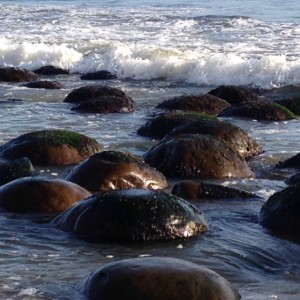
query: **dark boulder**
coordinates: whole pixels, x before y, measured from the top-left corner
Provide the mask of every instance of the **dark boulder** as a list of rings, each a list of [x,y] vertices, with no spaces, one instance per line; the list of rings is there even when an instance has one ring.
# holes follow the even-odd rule
[[[36,70],[34,70],[34,73],[41,75],[65,75],[69,74],[69,71],[61,68],[49,65],[48,66],[44,66]]]
[[[298,98],[294,98],[282,99],[275,102],[285,107],[289,110],[296,115],[300,115],[300,97],[296,97]]]
[[[287,159],[282,162],[279,162],[276,166],[276,168],[287,168],[300,169],[300,153],[297,153],[297,154]]]
[[[114,75],[113,74],[106,70],[99,70],[101,71],[92,72],[85,74],[80,77],[83,80],[106,80],[115,79],[118,77]]]
[[[142,258],[125,259],[108,263],[100,267],[90,275],[80,284],[76,287],[76,291],[85,296],[90,300],[119,300],[123,299],[138,300],[184,300],[236,300],[241,299],[239,295],[231,286],[227,280],[215,272],[198,264],[176,258],[166,257],[147,257]]]
[[[111,191],[106,193],[97,193],[61,214],[54,221],[60,228],[66,231],[72,232],[80,238],[96,241],[104,240],[121,241],[127,242],[132,241],[166,240],[191,237],[198,235],[207,230],[207,224],[201,212],[195,207],[182,199],[164,192],[160,191],[137,189]]]
[[[48,81],[45,80],[41,81],[33,81],[26,84],[24,86],[28,88],[46,89],[59,89],[63,88],[63,85],[58,82],[54,81]]]
[[[12,67],[0,67],[0,81],[11,82],[23,82],[36,80],[40,77],[34,73],[25,69]]]
[[[188,180],[184,180],[186,181],[179,182],[174,185],[171,193],[177,196],[187,200],[191,200],[214,199],[229,199],[235,198],[239,199],[258,198],[256,195],[251,193],[234,188],[215,184],[211,184],[202,182],[196,182]]]
[[[297,173],[291,176],[285,180],[285,183],[288,185],[300,184],[300,172],[297,172]]]
[[[33,164],[42,165],[66,165],[78,163],[88,157],[100,151],[102,147],[93,139],[75,132],[64,130],[43,130],[24,134],[0,146],[0,157],[11,160],[22,157],[28,157]]]
[[[48,179],[37,177],[27,177],[14,180],[0,187],[0,207],[6,211],[18,213],[48,213],[61,212],[69,208],[75,203],[91,196],[91,193],[87,191],[83,188],[73,183],[59,179]]]
[[[176,127],[164,137],[167,138],[173,137],[182,134],[207,134],[219,138],[223,140],[235,150],[243,157],[246,158],[261,154],[263,150],[256,142],[246,131],[239,127],[230,123],[216,119],[204,119],[197,121],[192,121]]]
[[[77,166],[69,173],[65,179],[77,183],[93,193],[103,191],[101,192],[117,189],[141,188],[146,189],[165,189],[168,185],[165,176],[145,163],[138,157],[129,153],[117,151],[105,151],[95,154],[84,161]]]
[[[166,100],[161,103],[157,105],[157,108],[162,108],[174,110],[192,111],[197,112],[201,112],[206,113],[210,115],[217,115],[223,110],[229,107],[231,105],[227,101],[212,95],[206,94],[208,95],[191,95],[181,96]]]
[[[220,98],[225,100],[232,105],[244,102],[256,101],[260,99],[260,98],[257,94],[252,92],[248,89],[247,88],[233,85],[224,85],[210,91],[209,94]]]
[[[273,102],[260,100],[260,101],[245,102],[235,105],[231,106],[230,108],[226,109],[219,114],[219,116],[226,117],[238,116],[238,117],[255,119],[261,121],[282,121],[289,120],[298,118],[293,113],[283,106]]]
[[[166,176],[170,178],[213,178],[236,177],[253,177],[254,175],[244,159],[239,156],[227,143],[222,140],[209,135],[180,135],[173,138],[165,139],[147,151],[143,158],[149,164],[161,172]]]
[[[72,110],[81,112],[92,113],[124,113],[133,112],[134,110],[134,103],[132,99],[128,97],[103,96],[103,97],[91,99],[91,100],[81,103],[72,108]]]
[[[137,133],[142,136],[151,137],[157,139],[162,139],[165,135],[171,131],[176,127],[187,123],[192,121],[207,120],[217,120],[217,118],[204,113],[190,112],[167,112],[158,115],[151,119],[144,125],[138,129]]]
[[[294,185],[290,186],[281,191],[274,194],[264,203],[261,209],[259,216],[259,223],[263,226],[273,231],[280,233],[284,233],[288,235],[296,234],[299,238],[300,230],[300,197],[299,199],[300,191],[300,187],[299,183]]]

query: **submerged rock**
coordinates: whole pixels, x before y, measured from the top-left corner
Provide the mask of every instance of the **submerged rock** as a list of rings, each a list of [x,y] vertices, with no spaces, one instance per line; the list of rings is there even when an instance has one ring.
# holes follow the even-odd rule
[[[67,175],[66,180],[76,183],[82,186],[93,193],[119,189],[139,188],[148,189],[165,189],[168,185],[167,181],[164,175],[148,165],[138,157],[129,153],[117,151],[104,151],[99,153],[95,154],[84,161],[77,166]]]
[[[237,126],[224,121],[221,121],[217,119],[208,120],[204,120],[192,121],[176,127],[164,137],[168,138],[183,134],[202,134],[211,135],[215,137],[219,138],[223,140],[243,157],[246,158],[261,154],[263,151],[262,147],[259,146],[254,139],[253,140],[246,131]]]
[[[39,78],[36,74],[32,72],[25,69],[12,67],[0,67],[0,81],[11,82],[22,82],[36,80]]]
[[[113,74],[106,70],[99,70],[101,71],[92,72],[85,74],[80,77],[83,80],[106,80],[115,79],[118,77],[114,75]]]
[[[170,257],[147,257],[141,258],[125,259],[108,263],[104,265],[95,271],[76,287],[77,292],[81,293],[91,300],[119,300],[123,299],[138,300],[180,300],[184,299],[189,300],[195,299],[204,300],[236,300],[240,299],[239,294],[233,289],[228,281],[215,272],[192,262]]]
[[[206,113],[210,115],[216,115],[226,108],[227,108],[231,105],[228,102],[215,96],[207,94],[208,95],[191,95],[181,96],[166,100],[161,103],[157,105],[157,108],[164,108],[168,109],[188,111],[201,112]]]
[[[166,112],[168,113],[163,113],[156,116],[152,119],[147,122],[146,124],[139,128],[137,133],[140,135],[150,137],[157,139],[162,139],[165,135],[171,131],[176,127],[187,123],[192,121],[209,120],[217,120],[217,118],[204,113],[190,112]]]
[[[69,74],[69,71],[61,68],[49,65],[48,66],[44,66],[36,70],[34,70],[34,73],[41,75],[64,75]]]
[[[254,174],[243,158],[242,158],[226,143],[222,140],[209,135],[180,135],[173,138],[165,139],[146,152],[143,158],[149,164],[161,172],[166,176],[170,178],[212,178],[235,177],[254,177]]]
[[[45,213],[62,212],[77,202],[92,195],[87,191],[83,188],[73,183],[59,179],[48,179],[37,177],[27,177],[14,180],[0,187],[0,207],[6,211],[18,213]]]
[[[48,81],[45,80],[41,81],[33,81],[26,84],[24,86],[28,88],[46,89],[59,89],[63,88],[63,85],[58,82],[54,81]]]
[[[290,186],[281,191],[274,194],[264,203],[261,209],[259,216],[259,223],[263,226],[273,231],[289,235],[296,234],[299,238],[300,230],[300,200],[299,196],[300,192],[300,187],[299,183],[294,185]]]
[[[100,151],[101,147],[95,140],[75,132],[63,130],[44,130],[28,133],[20,136],[1,146],[0,147],[0,157],[11,160],[22,157],[28,157],[33,164],[44,165],[66,165],[78,163],[88,157]]]
[[[196,182],[187,180],[174,184],[173,188],[171,193],[177,196],[187,200],[216,199],[222,199],[237,198],[241,199],[254,198],[258,198],[256,195],[251,193],[234,188],[215,184],[211,184],[202,182]]]
[[[61,229],[72,232],[81,238],[91,240],[133,241],[166,240],[191,237],[198,235],[207,230],[207,224],[201,212],[195,207],[182,199],[164,192],[139,189],[130,189],[128,190],[120,190],[103,193],[97,193],[58,216],[54,221]]]

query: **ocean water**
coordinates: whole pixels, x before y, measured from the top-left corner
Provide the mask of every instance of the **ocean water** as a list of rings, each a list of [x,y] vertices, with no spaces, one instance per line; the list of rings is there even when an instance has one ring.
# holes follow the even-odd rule
[[[45,65],[53,65],[70,70],[70,74],[51,77],[65,85],[62,90],[49,90],[29,89],[20,84],[0,82],[0,145],[22,134],[35,130],[58,128],[76,131],[94,138],[107,149],[127,150],[140,156],[157,142],[137,135],[136,130],[157,111],[156,104],[165,99],[178,95],[205,93],[222,84],[245,85],[273,98],[300,95],[300,2],[296,0],[285,1],[271,0],[153,1],[67,1],[0,1],[0,65],[22,67],[33,70]],[[262,200],[234,201],[212,201],[194,204],[204,213],[210,224],[210,232],[197,239],[164,243],[122,244],[93,244],[78,240],[46,223],[27,217],[0,212],[0,299],[83,299],[73,291],[76,284],[98,266],[115,259],[152,255],[172,256],[190,260],[215,270],[229,280],[245,299],[276,299],[293,300],[300,299],[300,243],[273,236],[256,222],[261,205],[269,196],[285,187],[284,180],[296,170],[273,171],[273,166],[279,161],[300,152],[300,121],[276,122],[258,122],[254,120],[228,119],[246,130],[266,151],[249,162],[257,174],[255,179],[221,180],[217,183],[245,189],[261,196]],[[73,89],[88,84],[108,85],[122,89],[135,100],[135,112],[131,114],[79,114],[70,110],[71,105],[63,102],[64,97]],[[105,69],[117,75],[118,79],[100,82],[79,80],[81,73]],[[62,177],[72,168],[38,168],[41,174],[51,177]],[[8,99],[21,99],[24,101],[12,101]]]

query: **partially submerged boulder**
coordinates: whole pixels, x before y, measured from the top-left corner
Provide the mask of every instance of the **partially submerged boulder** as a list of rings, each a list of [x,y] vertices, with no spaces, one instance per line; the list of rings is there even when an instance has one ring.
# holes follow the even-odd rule
[[[182,199],[164,192],[160,191],[137,189],[131,189],[127,190],[118,190],[105,193],[98,193],[85,200],[58,216],[54,221],[60,228],[66,231],[72,232],[80,238],[96,241],[106,240],[127,242],[134,241],[168,240],[191,237],[201,234],[207,230],[207,223],[202,214],[197,208]]]
[[[243,129],[233,124],[223,121],[216,119],[202,119],[204,120],[192,121],[176,127],[164,137],[168,138],[183,134],[205,134],[214,136],[223,140],[241,155],[242,157],[246,158],[261,154],[263,151],[262,147],[258,145],[254,139]]]
[[[300,152],[282,162],[279,162],[276,166],[276,168],[288,168],[299,169],[300,167]]]
[[[298,172],[294,174],[285,180],[285,183],[288,185],[300,184],[300,172]]]
[[[168,185],[167,181],[164,175],[148,165],[138,157],[129,153],[117,151],[102,151],[102,152],[95,154],[84,161],[77,166],[67,175],[65,179],[72,182],[77,183],[93,193],[119,189],[139,188],[148,189],[165,189]]]
[[[296,115],[300,115],[300,97],[296,97],[294,98],[290,98],[282,99],[275,102],[285,107],[289,110]]]
[[[236,177],[245,177],[247,178],[255,176],[252,171],[243,158],[240,157],[227,143],[222,140],[209,135],[194,135],[189,134],[185,135],[180,135],[173,138],[165,139],[147,151],[143,157],[146,162],[161,172],[166,176],[170,178],[213,178]]]
[[[44,66],[38,69],[34,70],[34,73],[41,75],[65,75],[69,74],[69,71],[56,66],[46,65],[48,66]]]
[[[240,299],[239,294],[233,289],[228,281],[218,274],[211,270],[194,263],[176,258],[164,257],[145,257],[141,258],[125,259],[108,263],[97,269],[80,284],[76,287],[76,291],[85,296],[91,300],[115,300],[119,299],[142,300],[180,300],[184,299],[189,300],[195,299],[204,300],[236,300]]]
[[[150,120],[144,125],[138,129],[137,133],[142,136],[151,137],[157,139],[162,139],[165,135],[171,131],[176,127],[187,123],[192,121],[209,120],[217,120],[217,118],[204,113],[190,112],[166,112],[168,113],[163,113],[156,116]]]
[[[37,80],[40,77],[34,73],[25,69],[12,67],[0,67],[0,81],[11,82],[21,82]]]
[[[101,147],[95,140],[84,135],[75,132],[64,130],[44,130],[28,133],[20,136],[0,146],[0,157],[11,160],[22,157],[28,157],[33,164],[42,165],[66,165],[79,163],[86,158],[100,151]]]
[[[110,72],[106,70],[99,70],[101,71],[90,72],[85,74],[80,77],[83,80],[105,80],[116,79],[117,77],[118,76],[114,75]]]
[[[91,193],[79,186],[73,183],[59,179],[49,179],[38,177],[27,177],[14,180],[0,187],[0,207],[6,211],[18,213],[50,213],[61,212],[72,206],[75,203],[91,196]]]
[[[192,111],[197,112],[201,112],[206,113],[210,115],[217,115],[223,110],[229,107],[231,105],[227,101],[212,95],[207,94],[205,95],[188,95],[176,97],[162,102],[157,105],[157,108],[163,108],[175,110]]]
[[[40,81],[33,81],[23,85],[28,88],[45,89],[59,89],[63,88],[63,85],[56,81],[53,81],[44,80]]]
[[[214,199],[238,199],[259,198],[255,194],[244,191],[234,188],[220,185],[201,182],[197,182],[189,180],[185,180],[177,183],[174,185],[171,193],[177,196],[187,200],[191,200]]]

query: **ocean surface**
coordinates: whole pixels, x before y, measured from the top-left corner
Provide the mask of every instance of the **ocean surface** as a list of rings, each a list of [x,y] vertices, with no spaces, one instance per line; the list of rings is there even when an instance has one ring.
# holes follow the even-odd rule
[[[156,1],[152,0],[104,1],[26,1],[0,1],[0,66],[15,66],[34,70],[45,65],[53,65],[70,70],[70,75],[51,76],[66,87],[60,90],[27,89],[21,84],[0,82],[0,145],[29,131],[56,128],[76,131],[94,138],[107,149],[127,150],[140,156],[157,142],[137,135],[136,131],[157,111],[156,104],[174,96],[206,93],[219,85],[230,84],[247,86],[272,99],[300,95],[300,0],[266,0]],[[300,121],[276,122],[259,122],[255,120],[226,119],[246,130],[266,151],[249,162],[256,173],[256,179],[220,180],[217,183],[241,188],[261,196],[260,200],[209,201],[195,204],[204,214],[210,225],[210,232],[197,239],[164,243],[122,244],[92,244],[74,238],[51,225],[22,216],[0,212],[0,299],[84,299],[73,291],[75,286],[98,266],[116,259],[149,255],[170,256],[190,260],[215,270],[230,281],[245,299],[264,300],[269,299],[300,300],[300,244],[272,235],[256,222],[262,204],[275,192],[286,187],[284,180],[296,170],[274,171],[273,166],[279,161],[298,153],[300,149]],[[135,112],[130,114],[80,114],[70,110],[71,106],[62,101],[71,90],[87,84],[109,85],[121,89],[135,100]],[[80,81],[80,74],[103,69],[118,76],[114,81]],[[72,168],[38,168],[41,174],[51,177],[62,177]],[[8,99],[21,99],[24,101],[12,101]]]

